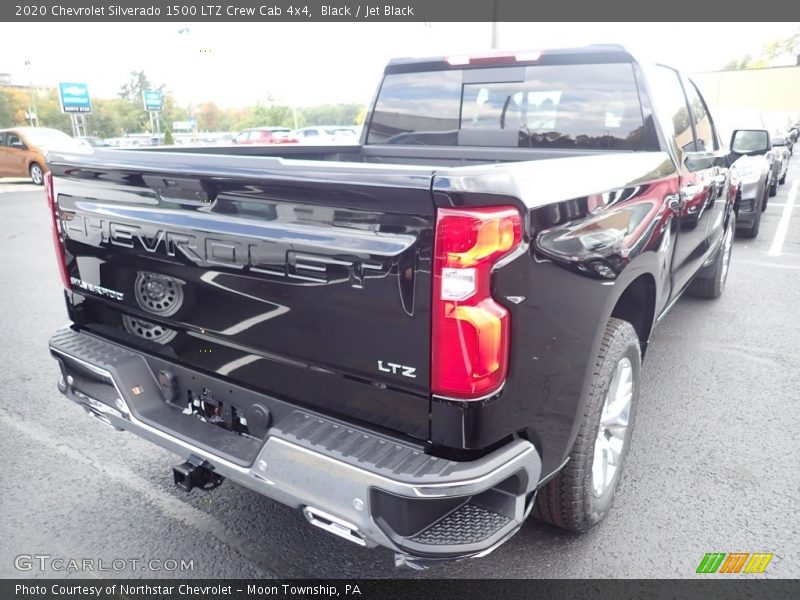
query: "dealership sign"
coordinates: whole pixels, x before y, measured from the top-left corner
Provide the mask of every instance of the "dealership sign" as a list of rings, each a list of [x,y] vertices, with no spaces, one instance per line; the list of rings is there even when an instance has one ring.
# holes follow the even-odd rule
[[[163,102],[161,90],[144,90],[143,97],[144,109],[147,111],[163,111]]]
[[[87,84],[83,83],[59,82],[59,94],[62,113],[91,113],[91,103]]]

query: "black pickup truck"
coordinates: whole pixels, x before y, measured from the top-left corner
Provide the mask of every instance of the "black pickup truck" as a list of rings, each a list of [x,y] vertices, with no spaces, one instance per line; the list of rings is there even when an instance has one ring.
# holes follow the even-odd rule
[[[343,146],[202,147],[50,154],[47,192],[70,323],[51,338],[49,348],[61,367],[60,390],[98,420],[171,450],[185,461],[173,470],[174,482],[185,489],[214,487],[227,478],[304,512],[309,522],[358,545],[390,547],[402,564],[485,555],[517,532],[530,512],[567,530],[586,531],[608,512],[628,449],[639,394],[641,362],[654,326],[685,290],[712,299],[723,292],[730,260],[739,183],[705,103],[692,82],[667,66],[642,64],[617,45],[538,52],[392,61],[366,118],[361,144]]]

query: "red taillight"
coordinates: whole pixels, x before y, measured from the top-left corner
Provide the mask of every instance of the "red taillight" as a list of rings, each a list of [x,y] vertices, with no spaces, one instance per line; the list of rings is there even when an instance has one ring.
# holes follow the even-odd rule
[[[469,209],[439,209],[437,216],[433,276],[432,361],[431,382],[433,394],[454,398],[469,399],[485,396],[499,389],[507,374],[509,343],[509,315],[507,310],[492,299],[490,289],[491,269],[500,259],[518,247],[522,239],[522,226],[519,212],[513,206]]]
[[[70,289],[70,284],[66,266],[65,251],[61,240],[59,219],[58,216],[58,208],[55,197],[52,178],[52,173],[49,172],[44,175],[44,183],[51,220],[52,228],[52,234],[58,266],[63,284],[66,289]]]

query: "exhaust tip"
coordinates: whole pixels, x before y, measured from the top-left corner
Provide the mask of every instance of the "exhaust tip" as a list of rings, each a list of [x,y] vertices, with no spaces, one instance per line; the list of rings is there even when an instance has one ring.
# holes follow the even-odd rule
[[[303,512],[307,519],[311,524],[342,538],[362,546],[367,546],[366,542],[363,536],[358,530],[356,526],[313,507],[307,506],[303,508]]]

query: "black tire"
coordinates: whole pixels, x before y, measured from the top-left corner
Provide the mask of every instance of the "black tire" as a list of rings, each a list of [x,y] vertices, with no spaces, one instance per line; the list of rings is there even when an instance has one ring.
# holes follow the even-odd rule
[[[33,183],[36,185],[43,185],[44,181],[44,170],[37,162],[32,162],[29,167],[29,174]]]
[[[757,237],[759,232],[761,215],[767,202],[767,197],[766,193],[762,201],[761,207],[754,207],[754,220],[751,226],[745,229],[741,229],[736,232],[740,234],[744,237],[753,239]]]
[[[779,184],[784,185],[786,181],[787,173],[788,175],[788,169],[787,171],[779,180]]]
[[[778,183],[776,179],[769,187],[769,197],[773,197],[777,195],[777,191]]]
[[[718,298],[724,290],[729,270],[733,239],[735,230],[735,213],[731,213],[730,219],[724,234],[722,242],[716,251],[712,264],[702,269],[694,278],[687,291],[691,296],[710,299]]]
[[[541,488],[537,495],[534,514],[538,519],[571,531],[584,532],[602,520],[610,511],[616,488],[630,444],[639,390],[639,379],[641,367],[640,343],[634,328],[629,322],[612,317],[606,327],[599,352],[594,363],[594,376],[579,430],[567,464],[557,476]],[[627,426],[615,473],[606,490],[600,496],[596,495],[593,485],[592,465],[594,460],[595,446],[606,396],[618,365],[623,358],[627,358],[631,365],[633,387]]]

